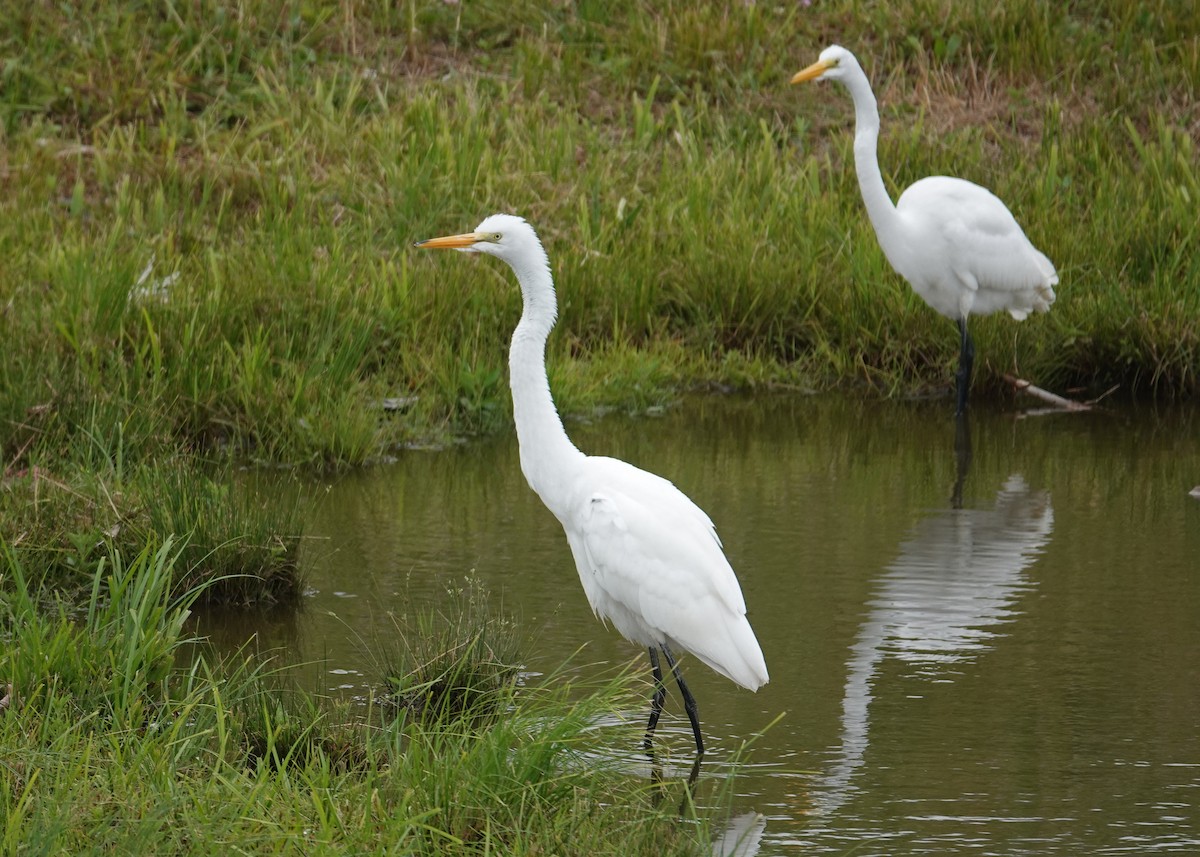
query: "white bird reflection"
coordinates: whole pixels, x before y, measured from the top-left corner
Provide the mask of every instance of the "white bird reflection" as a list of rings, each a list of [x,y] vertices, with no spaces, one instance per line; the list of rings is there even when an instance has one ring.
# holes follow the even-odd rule
[[[968,660],[990,647],[1001,631],[997,626],[1016,617],[1015,600],[1031,585],[1023,575],[1048,541],[1053,527],[1053,512],[1048,491],[1032,491],[1020,474],[1012,474],[997,493],[992,509],[951,508],[934,512],[915,526],[911,535],[901,546],[899,555],[883,575],[851,653],[844,692],[840,751],[830,772],[818,782],[813,798],[817,813],[829,813],[841,806],[853,791],[851,776],[863,762],[869,739],[869,714],[873,677],[884,658],[893,657],[912,665],[917,677],[944,677],[946,664]],[[957,506],[970,459],[969,439],[960,434],[958,479],[953,500]]]
[[[714,857],[753,857],[759,852],[766,824],[766,817],[755,811],[750,811],[730,820],[727,827],[713,843],[711,852]]]

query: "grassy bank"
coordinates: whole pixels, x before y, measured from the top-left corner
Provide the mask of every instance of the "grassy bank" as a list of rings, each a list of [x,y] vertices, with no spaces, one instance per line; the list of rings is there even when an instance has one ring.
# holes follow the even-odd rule
[[[594,721],[629,705],[630,684],[622,676],[592,687],[572,687],[564,677],[544,687],[518,687],[516,660],[498,670],[493,619],[456,624],[445,633],[476,642],[437,674],[403,672],[398,682],[410,691],[420,684],[426,704],[353,709],[288,686],[286,675],[252,662],[183,654],[188,606],[201,592],[171,597],[176,545],[147,546],[127,563],[114,553],[90,567],[91,595],[77,618],[37,605],[46,593],[33,589],[7,546],[0,544],[0,573],[15,596],[0,607],[0,742],[0,849],[5,853],[153,853],[157,855],[212,854],[231,847],[239,853],[395,854],[610,853],[616,843],[630,855],[706,853],[704,825],[683,824],[666,809],[660,811],[647,783],[594,751],[602,733],[611,741],[615,729],[594,730]],[[636,725],[630,725],[627,744],[637,746]],[[389,697],[381,675],[380,699]]]
[[[786,77],[834,38],[857,49],[873,77],[885,118],[881,163],[897,188],[925,174],[948,171],[984,182],[1004,198],[1062,271],[1061,299],[1051,315],[1017,327],[1002,318],[977,323],[986,385],[1013,361],[1048,384],[1189,394],[1197,389],[1198,329],[1195,114],[1200,67],[1199,24],[1179,3],[1101,2],[1085,13],[1027,0],[995,7],[920,1],[857,12],[859,4],[652,4],[430,3],[313,5],[92,3],[81,9],[9,3],[0,34],[5,54],[1,325],[8,345],[2,371],[6,461],[62,452],[83,428],[123,425],[130,451],[234,449],[263,460],[356,462],[437,428],[490,429],[505,422],[504,348],[519,302],[505,271],[414,256],[412,239],[470,227],[493,210],[524,212],[542,231],[562,285],[562,329],[551,347],[563,407],[648,403],[692,382],[858,384],[893,393],[945,385],[956,353],[953,333],[888,270],[860,207],[849,155],[853,111],[840,89],[787,87]]]

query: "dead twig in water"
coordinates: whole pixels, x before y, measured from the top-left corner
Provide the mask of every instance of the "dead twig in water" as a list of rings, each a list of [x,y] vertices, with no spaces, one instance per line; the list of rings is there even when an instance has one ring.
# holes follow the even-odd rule
[[[1091,409],[1091,403],[1085,403],[1068,399],[1040,388],[1024,380],[1005,373],[1002,377],[1016,389],[1026,393],[1053,405],[1057,408],[1070,411],[1086,411]]]

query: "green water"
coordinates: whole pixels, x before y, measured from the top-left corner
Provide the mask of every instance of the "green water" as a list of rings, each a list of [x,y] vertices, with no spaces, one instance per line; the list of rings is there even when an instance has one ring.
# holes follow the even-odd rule
[[[1021,416],[1015,404],[971,413],[968,438],[958,437],[948,403],[861,403],[815,397],[693,398],[659,416],[567,423],[582,450],[620,457],[669,477],[712,515],[739,576],[772,681],[753,695],[687,659],[684,665],[710,745],[696,796],[702,804],[717,794],[732,752],[783,714],[755,743],[734,781],[734,814],[760,854],[1037,854],[1200,853],[1200,501],[1188,495],[1200,482],[1200,410],[1121,407],[1097,413]],[[640,652],[591,617],[559,525],[523,483],[513,437],[503,437],[436,451],[405,452],[396,463],[305,487],[314,500],[304,565],[312,591],[304,614],[217,629],[234,640],[254,630],[316,664],[320,684],[355,694],[373,683],[371,648],[393,628],[388,614],[440,602],[471,573],[531,630],[538,642],[529,670],[548,673],[582,646],[579,664],[630,663]],[[676,759],[686,759],[692,738],[678,700],[671,696],[659,735]],[[636,769],[643,761],[634,745],[612,747]]]

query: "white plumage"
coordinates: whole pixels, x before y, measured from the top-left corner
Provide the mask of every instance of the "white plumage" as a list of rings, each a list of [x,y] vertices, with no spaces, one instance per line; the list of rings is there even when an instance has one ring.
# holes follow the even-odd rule
[[[583,505],[561,519],[589,602],[598,616],[611,622],[623,636],[648,648],[665,645],[690,652],[711,668],[742,686],[754,691],[768,680],[763,657],[746,617],[746,607],[736,576],[726,559],[709,517],[668,481],[612,458],[588,457],[581,480],[594,489]]]
[[[988,190],[963,179],[941,176],[922,179],[910,186],[893,206],[882,179],[877,158],[879,115],[869,81],[853,54],[836,44],[822,51],[817,62],[794,75],[792,83],[827,79],[840,81],[849,91],[856,110],[855,162],[861,193],[879,243],[891,265],[932,309],[958,323],[961,339],[960,366],[957,378],[958,412],[966,410],[974,348],[967,330],[967,316],[1005,311],[1019,321],[1034,311],[1046,311],[1053,304],[1058,276],[1050,260],[1033,246],[1004,203]]]
[[[648,750],[665,692],[656,652],[664,652],[682,692],[699,753],[704,753],[695,704],[674,662],[671,649],[687,650],[717,672],[753,691],[769,681],[763,655],[746,616],[746,606],[735,574],[728,562],[710,517],[669,481],[617,459],[584,455],[568,439],[551,396],[545,368],[545,345],[556,318],[556,299],[547,256],[534,230],[520,217],[493,214],[472,232],[423,242],[417,246],[488,253],[510,264],[522,289],[524,311],[511,339],[510,378],[522,470],[529,484],[564,527],[588,602],[597,616],[613,624],[623,636],[648,648],[657,684],[645,741]]]

